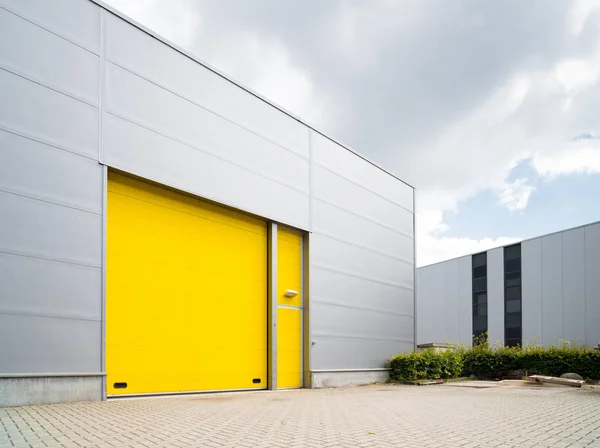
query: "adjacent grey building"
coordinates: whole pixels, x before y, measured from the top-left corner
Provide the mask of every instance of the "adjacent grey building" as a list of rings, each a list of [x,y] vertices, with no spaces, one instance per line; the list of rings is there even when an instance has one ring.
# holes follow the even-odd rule
[[[249,289],[235,275],[220,283],[232,305],[225,303],[219,315],[204,317],[200,312],[194,328],[206,328],[200,319],[220,320],[219,335],[229,335],[228,319],[235,306],[248,306],[244,294],[259,294],[258,305],[269,313],[251,310],[260,329],[251,334],[259,343],[256,356],[241,365],[258,365],[259,374],[239,379],[232,377],[224,388],[277,388],[278,360],[304,388],[366,383],[385,378],[386,357],[415,347],[414,188],[97,0],[0,0],[0,405],[96,399],[130,390],[171,393],[219,388],[188,368],[201,349],[217,360],[220,355],[163,329],[174,328],[188,337],[186,324],[165,326],[165,320],[176,313],[190,320],[178,302],[189,265],[175,273],[167,263],[165,275],[181,275],[161,284],[162,274],[127,274],[133,256],[155,270],[156,253],[138,237],[154,231],[146,240],[170,257],[168,239],[180,236],[179,229],[161,233],[151,226],[127,229],[125,213],[135,208],[163,217],[178,212],[158,203],[163,201],[196,211],[177,215],[191,226],[200,221],[188,217],[212,213],[222,232],[235,232],[241,242],[245,234],[255,239],[231,248],[226,239],[208,236],[206,241],[224,241],[213,259],[242,260],[245,250],[266,251],[249,267],[259,273]],[[294,247],[302,247],[301,258],[285,260],[303,278],[294,288],[276,282],[297,281],[277,271],[278,228],[288,231],[288,240],[278,240],[293,254]],[[179,367],[188,376],[186,386],[168,386],[179,373],[167,371],[173,360],[161,338],[147,334],[154,323],[174,344],[173,349],[190,352],[190,358]],[[130,375],[120,366],[149,348],[146,341],[156,341],[156,359],[147,359]],[[287,315],[285,334],[276,331],[278,311]],[[147,376],[155,375],[167,386],[153,387]],[[182,227],[198,245],[202,234]],[[216,277],[197,275],[198,284],[217,281]],[[222,344],[221,336],[208,337],[206,344]],[[146,307],[160,302],[161,311],[153,314]],[[300,246],[293,246],[289,235],[300,235]],[[172,260],[190,263],[196,253]],[[254,226],[260,230],[242,233],[241,226]],[[171,287],[162,301],[156,298],[165,287]],[[143,254],[126,253],[136,244]],[[217,273],[216,263],[200,260]]]
[[[600,341],[600,222],[527,240],[511,245],[422,267],[417,269],[417,343],[456,343],[471,345],[474,336],[487,332],[490,342],[508,345],[541,344],[548,346],[567,341],[573,344],[597,345]]]

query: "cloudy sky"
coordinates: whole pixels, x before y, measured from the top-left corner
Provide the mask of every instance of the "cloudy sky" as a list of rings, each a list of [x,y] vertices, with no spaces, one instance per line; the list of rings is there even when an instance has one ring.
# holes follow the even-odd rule
[[[108,3],[247,86],[388,169],[417,187],[417,263],[423,265],[600,219],[600,0],[451,0],[112,0]]]

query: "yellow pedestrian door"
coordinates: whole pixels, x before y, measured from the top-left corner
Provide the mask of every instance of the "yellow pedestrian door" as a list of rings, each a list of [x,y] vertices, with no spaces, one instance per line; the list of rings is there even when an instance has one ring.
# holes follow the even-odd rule
[[[298,232],[279,227],[277,241],[277,388],[298,388],[303,386],[303,365],[302,361],[303,353],[303,325],[302,260],[303,246],[302,234]]]
[[[213,390],[264,389],[267,383],[267,227],[265,221],[192,197],[114,173],[109,172],[108,187],[106,311],[107,395],[167,393]]]

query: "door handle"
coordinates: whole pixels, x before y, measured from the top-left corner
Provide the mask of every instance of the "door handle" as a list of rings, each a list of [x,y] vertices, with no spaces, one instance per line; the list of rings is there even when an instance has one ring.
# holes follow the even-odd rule
[[[290,289],[289,289],[285,291],[284,296],[288,298],[292,298],[298,295],[298,292],[294,290]]]

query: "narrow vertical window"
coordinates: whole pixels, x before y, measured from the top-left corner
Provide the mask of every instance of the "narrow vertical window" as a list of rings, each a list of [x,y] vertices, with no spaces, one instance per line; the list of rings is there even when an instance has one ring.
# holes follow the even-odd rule
[[[481,253],[472,256],[472,292],[473,310],[472,314],[473,340],[474,345],[486,342],[486,336],[488,329],[487,296],[487,253]]]
[[[510,347],[522,345],[522,298],[521,275],[521,244],[504,247],[504,318],[504,335],[505,345]]]

